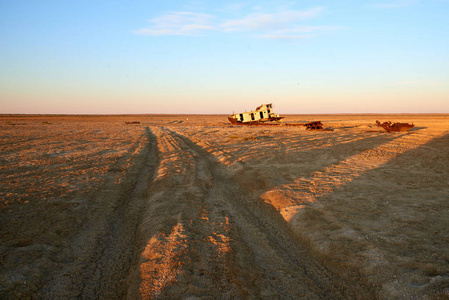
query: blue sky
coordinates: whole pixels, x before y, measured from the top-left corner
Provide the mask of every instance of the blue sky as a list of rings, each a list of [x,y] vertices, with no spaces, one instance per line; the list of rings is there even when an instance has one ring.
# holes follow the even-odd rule
[[[273,102],[278,113],[406,113],[449,112],[449,0],[297,1],[56,1],[0,1],[0,113],[72,113],[76,114],[121,113],[201,113],[225,114],[252,109],[261,104]]]

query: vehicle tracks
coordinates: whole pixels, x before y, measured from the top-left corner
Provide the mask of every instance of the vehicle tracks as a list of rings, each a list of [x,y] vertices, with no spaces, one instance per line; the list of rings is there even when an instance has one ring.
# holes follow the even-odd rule
[[[346,281],[326,268],[322,263],[308,254],[307,249],[294,235],[286,222],[274,208],[242,189],[242,182],[212,154],[184,135],[170,128],[156,127],[146,128],[147,145],[132,149],[134,153],[146,153],[139,161],[142,165],[131,168],[125,178],[119,195],[109,199],[100,199],[104,206],[93,212],[91,220],[73,241],[65,256],[76,256],[75,260],[64,267],[39,291],[45,297],[119,299],[148,299],[159,298],[172,299],[194,297],[234,299],[260,298],[271,299],[340,299],[357,298],[357,292],[367,288],[362,284]]]
[[[154,129],[158,144],[160,161],[158,170],[151,186],[147,205],[138,235],[142,253],[129,277],[128,298],[176,298],[194,296],[204,296],[225,298],[340,299],[357,298],[356,291],[367,288],[341,279],[312,257],[294,236],[282,216],[271,207],[243,191],[239,183],[214,156],[185,136],[169,128],[159,127]]]
[[[122,180],[119,191],[114,186],[115,182],[106,181],[103,186],[104,192],[95,201],[95,207],[87,212],[90,216],[88,221],[72,239],[68,247],[59,256],[64,257],[72,257],[73,261],[68,261],[56,272],[40,290],[36,296],[45,298],[120,299],[125,298],[127,290],[126,278],[136,252],[136,230],[141,221],[142,209],[146,203],[148,183],[152,181],[153,174],[157,167],[158,159],[155,147],[156,141],[148,127],[146,132],[121,160],[118,164],[122,165],[132,163],[138,164],[130,167]]]

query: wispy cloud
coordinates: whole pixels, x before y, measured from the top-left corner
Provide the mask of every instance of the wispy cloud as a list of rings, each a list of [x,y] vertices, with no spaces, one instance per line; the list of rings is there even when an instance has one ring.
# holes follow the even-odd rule
[[[288,10],[271,14],[260,12],[250,14],[240,19],[228,20],[222,23],[220,26],[224,31],[245,31],[268,30],[283,28],[295,23],[318,16],[323,11],[323,7],[317,7],[312,9],[301,11]]]
[[[189,12],[175,12],[158,17],[150,20],[151,26],[134,31],[135,34],[151,36],[174,35],[200,35],[204,34],[208,31],[233,32],[251,32],[254,36],[259,38],[294,39],[300,39],[314,36],[343,28],[336,26],[305,26],[304,22],[308,20],[322,15],[324,11],[324,7],[315,7],[307,10],[290,10],[286,9],[273,13],[266,13],[259,9],[240,18],[220,20],[219,18],[208,14]]]
[[[149,20],[153,24],[148,28],[142,28],[132,32],[136,34],[151,36],[172,35],[197,35],[203,33],[204,31],[214,29],[214,27],[211,23],[213,16],[206,14],[190,12],[174,12]]]

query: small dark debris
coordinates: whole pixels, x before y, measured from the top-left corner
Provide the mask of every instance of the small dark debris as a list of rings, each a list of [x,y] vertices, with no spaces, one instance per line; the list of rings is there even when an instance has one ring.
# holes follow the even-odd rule
[[[305,128],[308,130],[316,130],[323,129],[323,125],[322,125],[321,121],[314,121],[310,122],[303,125],[307,127]]]

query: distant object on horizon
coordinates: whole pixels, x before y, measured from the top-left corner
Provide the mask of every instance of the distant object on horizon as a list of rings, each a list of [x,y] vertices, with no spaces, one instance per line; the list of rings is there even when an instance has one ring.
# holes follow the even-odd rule
[[[277,122],[281,122],[284,117],[280,117],[279,114],[272,113],[272,103],[268,104],[263,104],[256,108],[256,110],[254,111],[247,112],[235,114],[228,116],[228,120],[233,124],[246,124],[259,123],[276,121]]]

